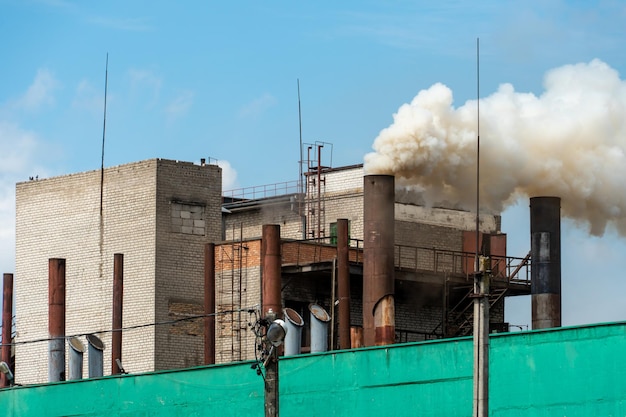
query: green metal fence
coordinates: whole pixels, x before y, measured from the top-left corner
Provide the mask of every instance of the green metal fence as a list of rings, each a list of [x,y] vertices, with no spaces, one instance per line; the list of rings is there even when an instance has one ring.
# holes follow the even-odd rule
[[[472,341],[470,337],[284,358],[280,362],[280,411],[282,416],[472,416]],[[490,366],[490,415],[499,417],[536,416],[626,416],[626,362],[622,359],[626,346],[626,323],[611,323],[559,329],[494,335],[491,339]],[[263,416],[263,380],[246,363],[242,363],[136,375],[109,377],[93,380],[10,388],[0,391],[0,414],[11,417],[38,416]]]

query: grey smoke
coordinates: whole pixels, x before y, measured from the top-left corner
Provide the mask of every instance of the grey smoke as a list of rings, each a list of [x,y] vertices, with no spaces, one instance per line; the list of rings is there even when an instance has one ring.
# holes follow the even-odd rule
[[[559,196],[562,200],[562,214],[587,226],[591,234],[602,235],[608,225],[614,225],[622,235],[626,235],[626,82],[620,79],[618,72],[598,59],[590,62],[564,66],[548,71],[544,79],[544,92],[540,95],[516,92],[512,84],[502,84],[494,94],[480,100],[480,163],[481,179],[480,190],[481,210],[499,212],[522,197],[543,196]],[[453,105],[453,95],[449,88],[441,84],[436,84],[417,94],[411,103],[402,105],[394,116],[392,124],[380,132],[373,145],[374,152],[365,156],[365,171],[370,174],[395,174],[397,184],[422,189],[425,201],[431,205],[447,202],[469,209],[475,208],[476,176],[477,101],[472,99],[456,109]]]

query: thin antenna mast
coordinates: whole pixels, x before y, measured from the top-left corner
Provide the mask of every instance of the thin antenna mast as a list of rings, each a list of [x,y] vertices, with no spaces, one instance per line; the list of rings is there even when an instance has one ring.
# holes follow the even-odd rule
[[[300,152],[299,170],[300,186],[300,191],[301,195],[303,192],[303,172],[302,168],[303,158],[303,152],[302,129],[301,107],[300,92],[300,88],[299,79],[297,79],[298,101],[299,130]]]
[[[304,196],[304,182],[302,164],[303,166],[303,151],[302,128],[301,106],[300,93],[300,88],[299,79],[297,79],[298,101],[299,130],[300,151],[299,170],[299,194],[298,201],[299,215],[301,216],[301,220],[302,238],[305,240],[307,231],[306,230],[306,217],[303,213],[302,207]]]
[[[103,194],[104,172],[104,159],[105,143],[106,121],[107,96],[108,78],[108,52],[106,56],[105,77],[104,104],[103,129],[102,141],[101,158],[101,170],[100,193],[100,215],[102,218],[103,208]]]
[[[481,264],[479,243],[479,214],[480,206],[479,202],[480,190],[480,83],[479,38],[477,38],[476,46],[477,92],[477,123],[476,174],[476,243],[473,302],[474,306],[474,330],[473,334],[474,354],[474,380],[473,417],[488,417],[489,413],[489,300],[489,276]]]

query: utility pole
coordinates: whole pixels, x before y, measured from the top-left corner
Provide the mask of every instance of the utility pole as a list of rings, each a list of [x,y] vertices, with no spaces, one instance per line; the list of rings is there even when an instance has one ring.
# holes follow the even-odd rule
[[[489,324],[490,320],[489,309],[489,293],[490,289],[489,280],[489,274],[485,272],[481,264],[478,270],[475,274],[474,291],[474,332],[473,330],[474,354],[473,417],[488,417],[489,413]],[[482,264],[481,260],[485,258],[480,258],[478,262]]]

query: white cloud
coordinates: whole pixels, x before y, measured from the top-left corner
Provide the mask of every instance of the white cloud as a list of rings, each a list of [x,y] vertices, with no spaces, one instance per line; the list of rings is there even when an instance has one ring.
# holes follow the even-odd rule
[[[169,123],[187,114],[189,110],[193,104],[194,94],[192,91],[186,90],[178,93],[178,95],[166,106],[165,110]]]
[[[148,106],[153,106],[158,102],[161,89],[163,82],[162,78],[150,70],[140,69],[131,69],[127,72],[130,79],[130,91],[132,96],[136,96],[147,93],[150,97],[148,101]]]
[[[81,110],[85,110],[89,112],[103,112],[104,108],[104,97],[103,99],[104,89],[100,91],[87,80],[81,80],[76,88],[74,97],[72,103],[72,107]]]
[[[222,160],[217,161],[217,165],[222,168],[222,190],[231,190],[238,187],[237,178],[237,173],[235,169],[231,165],[228,161]]]
[[[266,93],[259,97],[254,99],[242,107],[239,112],[239,116],[243,118],[248,118],[257,119],[270,108],[277,104],[277,101],[275,97],[268,93]]]
[[[15,265],[14,255],[15,251],[15,182],[27,180],[29,176],[33,177],[44,174],[40,168],[36,168],[37,155],[45,153],[35,134],[22,129],[17,125],[0,120],[0,149],[4,149],[0,156],[0,272],[13,272]]]
[[[45,69],[39,69],[32,83],[24,94],[9,105],[15,108],[31,111],[36,110],[45,105],[54,105],[54,91],[60,88],[60,83],[49,70]]]

